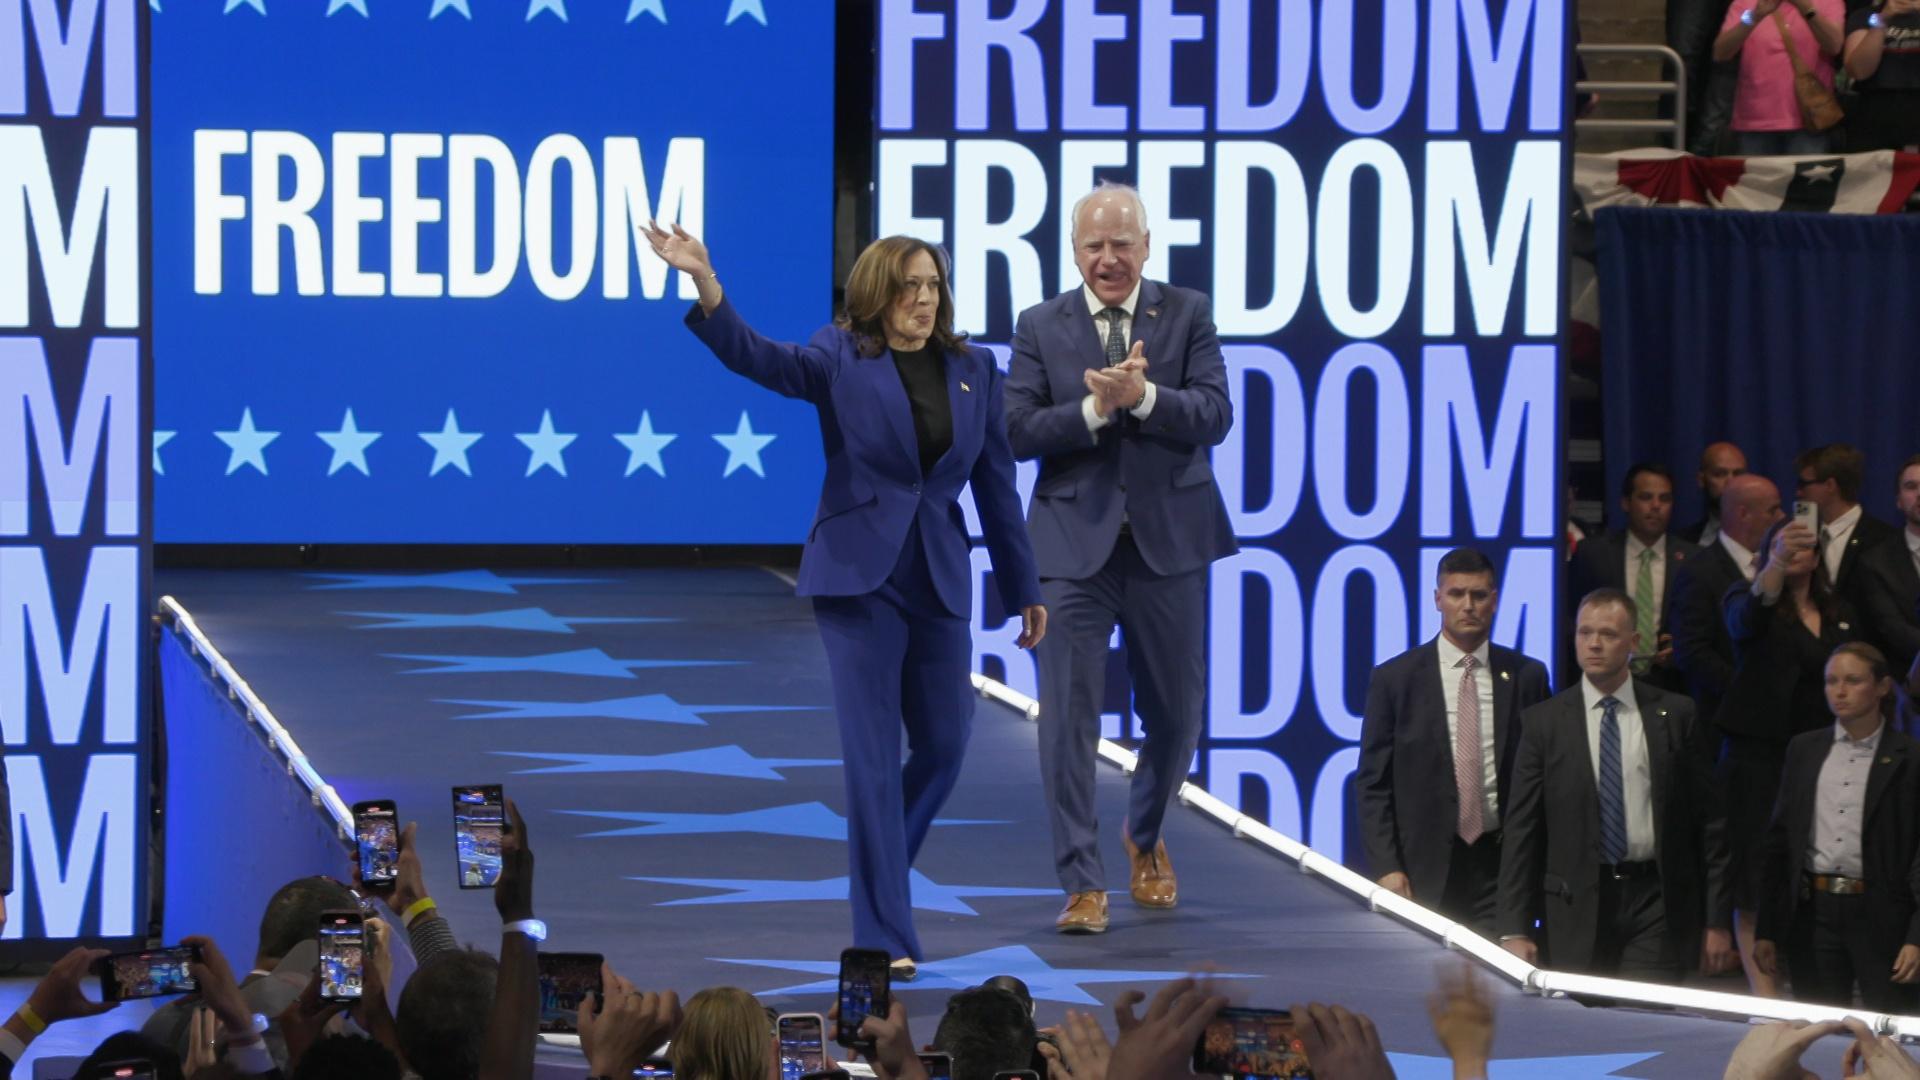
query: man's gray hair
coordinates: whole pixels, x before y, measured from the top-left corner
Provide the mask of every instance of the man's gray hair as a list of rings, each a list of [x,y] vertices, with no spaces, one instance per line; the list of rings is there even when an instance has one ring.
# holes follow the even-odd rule
[[[1128,199],[1133,203],[1140,230],[1143,235],[1149,232],[1146,208],[1138,190],[1133,186],[1112,181],[1102,180],[1089,192],[1074,203],[1070,213],[1070,238],[1077,240],[1077,231],[1079,214],[1086,203],[1099,195],[1117,195]]]

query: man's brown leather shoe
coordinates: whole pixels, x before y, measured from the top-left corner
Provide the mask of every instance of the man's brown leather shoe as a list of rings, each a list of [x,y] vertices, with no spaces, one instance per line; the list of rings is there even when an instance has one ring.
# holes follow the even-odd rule
[[[1130,891],[1133,899],[1139,906],[1161,909],[1174,908],[1177,902],[1177,879],[1172,869],[1163,840],[1157,841],[1151,853],[1143,853],[1137,848],[1127,830],[1123,829],[1123,843],[1131,863],[1131,876]]]
[[[1065,906],[1056,920],[1056,929],[1063,933],[1102,933],[1108,929],[1109,921],[1107,895],[1102,891],[1084,891],[1071,894]]]

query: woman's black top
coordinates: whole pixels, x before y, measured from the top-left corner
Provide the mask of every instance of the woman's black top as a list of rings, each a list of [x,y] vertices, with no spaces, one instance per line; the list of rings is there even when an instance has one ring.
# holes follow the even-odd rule
[[[912,351],[890,350],[910,404],[923,477],[953,444],[953,425],[944,352],[936,346],[924,347]]]

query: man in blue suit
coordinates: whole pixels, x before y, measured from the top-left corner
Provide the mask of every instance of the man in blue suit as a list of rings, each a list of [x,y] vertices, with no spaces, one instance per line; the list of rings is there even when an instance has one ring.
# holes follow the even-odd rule
[[[1006,390],[1006,417],[1014,454],[1042,461],[1027,519],[1053,631],[1038,645],[1042,774],[1052,817],[1056,869],[1069,899],[1055,925],[1063,932],[1096,933],[1108,928],[1106,886],[1097,844],[1094,772],[1110,636],[1117,620],[1126,640],[1128,671],[1145,734],[1122,838],[1131,862],[1131,896],[1148,908],[1170,908],[1177,902],[1177,885],[1160,832],[1167,805],[1188,772],[1203,721],[1207,566],[1236,549],[1223,500],[1214,481],[1206,449],[1221,442],[1233,423],[1224,363],[1206,297],[1197,292],[1141,279],[1150,239],[1144,207],[1133,188],[1104,184],[1076,204],[1072,215],[1075,258],[1085,284],[1020,314]]]

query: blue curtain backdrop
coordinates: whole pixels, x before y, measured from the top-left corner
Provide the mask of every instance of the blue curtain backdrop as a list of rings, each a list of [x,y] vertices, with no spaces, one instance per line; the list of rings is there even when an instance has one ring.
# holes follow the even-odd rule
[[[1703,445],[1724,438],[1744,448],[1753,470],[1775,480],[1790,503],[1795,453],[1812,445],[1843,440],[1862,448],[1868,459],[1862,503],[1875,516],[1893,520],[1894,483],[1900,462],[1920,449],[1920,216],[1874,216],[1622,208],[1596,214],[1602,309],[1604,433],[1609,510],[1627,466],[1639,459],[1668,463],[1678,476],[1675,527],[1697,520],[1703,510],[1692,476]]]

